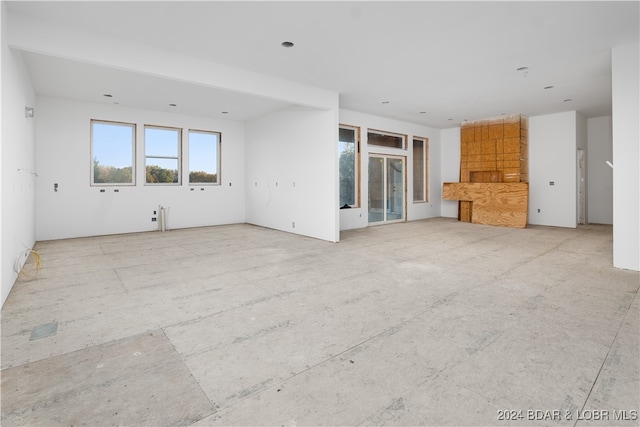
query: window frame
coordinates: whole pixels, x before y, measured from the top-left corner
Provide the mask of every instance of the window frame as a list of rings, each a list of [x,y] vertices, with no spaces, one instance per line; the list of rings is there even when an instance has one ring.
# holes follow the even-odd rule
[[[137,124],[133,123],[98,119],[90,119],[90,186],[93,187],[118,186],[136,186],[136,170],[137,159],[136,155],[137,151]],[[94,155],[95,151],[94,146],[94,124],[99,124],[115,126],[124,126],[132,128],[131,153],[131,182],[119,182],[99,183],[95,182],[95,178]]]
[[[187,165],[187,182],[189,186],[218,186],[222,185],[221,174],[221,168],[222,164],[221,160],[222,150],[222,135],[220,131],[213,131],[197,129],[187,129],[187,145],[188,153],[186,161]],[[190,179],[191,170],[190,161],[192,152],[191,149],[191,139],[190,137],[192,132],[194,133],[209,134],[213,134],[217,135],[216,152],[216,182],[191,182]]]
[[[386,131],[371,128],[367,128],[367,145],[381,148],[385,149],[396,150],[402,150],[406,151],[408,144],[407,145],[408,136],[405,134],[397,133]],[[371,143],[371,138],[368,136],[373,133],[384,136],[397,137],[401,138],[402,142],[402,146],[401,147],[385,145]]]
[[[355,156],[354,163],[354,188],[355,194],[354,198],[355,204],[349,206],[352,208],[357,208],[361,207],[361,128],[358,126],[343,124],[339,124],[339,129],[345,129],[354,131],[355,142],[354,143],[354,152]],[[340,149],[338,148],[339,151],[338,156],[338,162],[340,162]],[[340,182],[340,167],[338,164],[339,178]],[[338,143],[340,143],[340,138],[338,138]],[[343,204],[338,207],[341,208]],[[340,194],[338,194],[338,195],[340,199]]]
[[[423,155],[422,162],[423,173],[422,174],[423,198],[416,200],[415,197],[415,180],[416,176],[415,171],[415,167],[412,168],[412,183],[414,187],[412,192],[413,204],[424,203],[429,203],[429,138],[417,136],[412,136],[412,159],[413,163],[412,166],[415,166],[415,143],[419,141],[422,143],[422,151]]]
[[[182,128],[166,126],[145,124],[143,127],[144,141],[143,153],[144,155],[144,186],[182,186],[182,172],[183,168],[182,161],[182,152],[183,130]],[[177,147],[177,157],[171,156],[167,156],[147,155],[147,135],[146,130],[148,129],[165,130],[176,131],[178,136]],[[173,159],[177,160],[177,182],[159,182],[155,183],[151,182],[147,182],[147,158],[160,159]]]

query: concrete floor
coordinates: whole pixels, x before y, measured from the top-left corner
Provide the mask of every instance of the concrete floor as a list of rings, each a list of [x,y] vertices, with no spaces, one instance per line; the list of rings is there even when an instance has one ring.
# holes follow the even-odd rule
[[[37,280],[17,282],[2,311],[2,425],[469,425],[639,425],[640,366],[639,273],[612,269],[612,227],[591,225],[568,229],[533,226],[523,229],[480,226],[440,218],[343,232],[339,245],[248,225],[236,225],[44,242],[35,245],[44,263]]]

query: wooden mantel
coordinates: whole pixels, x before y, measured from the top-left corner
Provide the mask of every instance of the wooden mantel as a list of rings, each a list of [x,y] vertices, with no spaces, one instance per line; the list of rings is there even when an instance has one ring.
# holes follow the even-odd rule
[[[528,183],[524,182],[504,183],[488,183],[482,182],[472,183],[465,182],[461,183],[443,183],[443,200],[457,200],[471,202],[471,223],[521,228],[525,228],[527,223],[528,203]]]

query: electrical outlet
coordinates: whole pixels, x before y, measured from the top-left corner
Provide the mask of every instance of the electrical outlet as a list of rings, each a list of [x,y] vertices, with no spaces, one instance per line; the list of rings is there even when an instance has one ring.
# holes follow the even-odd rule
[[[157,218],[153,217],[151,219],[152,222],[156,222],[157,220]]]
[[[295,222],[292,222],[292,228],[295,228]]]
[[[537,209],[537,212],[540,213],[541,211],[541,209]]]
[[[157,212],[155,209],[153,212],[153,215],[156,215],[157,213]]]

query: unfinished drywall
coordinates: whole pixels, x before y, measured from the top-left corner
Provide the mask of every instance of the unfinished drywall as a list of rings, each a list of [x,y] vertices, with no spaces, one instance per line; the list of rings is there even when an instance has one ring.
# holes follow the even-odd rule
[[[41,240],[158,230],[158,222],[152,222],[153,213],[161,205],[168,209],[168,229],[244,222],[244,124],[239,122],[129,108],[118,105],[79,102],[39,96],[36,147],[36,162],[39,175],[36,188],[37,200],[36,231],[37,240]],[[146,186],[144,182],[144,124],[221,132],[222,148],[221,185],[189,186],[186,160],[188,140],[183,139],[183,185]],[[90,123],[91,119],[137,123],[136,186],[90,186]],[[54,191],[54,184],[58,184],[58,191]]]
[[[613,157],[612,148],[612,116],[592,118],[587,120],[588,132],[588,186],[588,222],[598,224],[613,224],[613,170],[606,162],[612,162]]]
[[[35,240],[34,226],[35,210],[35,185],[38,179],[35,163],[35,123],[40,113],[37,107],[35,95],[30,83],[26,69],[20,53],[9,48],[6,42],[6,4],[2,1],[1,8],[1,90],[2,94],[1,107],[1,200],[2,210],[0,224],[2,239],[0,252],[1,266],[1,302],[4,303],[17,277],[14,266],[21,267],[26,260],[27,250],[33,247]],[[26,106],[36,108],[35,117],[31,118],[24,117]]]
[[[246,123],[246,222],[253,224],[335,242],[339,241],[337,205],[338,199],[337,146],[338,136],[337,110],[322,110],[306,108],[291,108],[264,116]]]
[[[639,147],[640,133],[640,44],[635,44],[614,48],[612,52],[612,121],[613,143],[613,245],[613,263],[615,267],[640,271],[640,208],[639,175],[640,153]]]
[[[530,224],[576,228],[577,223],[576,218],[576,153],[577,147],[576,140],[577,136],[576,111],[529,117],[529,175],[530,191],[528,220]]]
[[[377,153],[406,156],[406,167],[407,173],[406,186],[407,202],[406,217],[408,221],[430,218],[440,216],[441,202],[441,166],[440,161],[441,153],[440,134],[439,130],[415,124],[353,111],[344,109],[340,109],[339,123],[346,125],[360,127],[361,141],[361,161],[360,178],[361,182],[360,207],[340,210],[340,229],[344,230],[367,227],[368,223],[368,197],[368,159],[369,153]],[[428,168],[429,186],[429,202],[413,203],[411,196],[413,192],[413,154],[411,142],[414,137],[429,138]],[[407,135],[408,149],[404,150],[367,145],[367,129],[372,129]],[[336,201],[336,210],[338,205]]]

